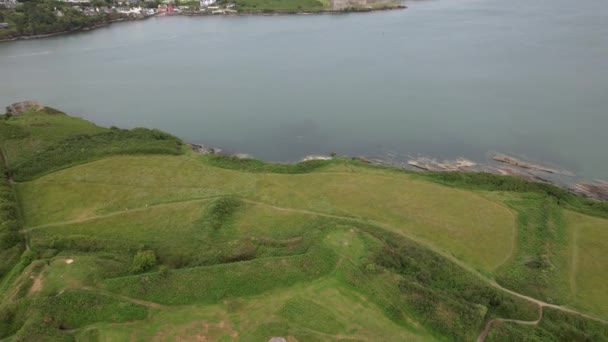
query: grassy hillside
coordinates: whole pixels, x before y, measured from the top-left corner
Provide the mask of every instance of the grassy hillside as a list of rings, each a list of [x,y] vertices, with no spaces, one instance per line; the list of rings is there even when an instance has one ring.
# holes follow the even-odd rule
[[[511,178],[482,174],[418,174],[341,159],[290,164],[273,164],[212,155],[203,156],[187,151],[179,139],[158,131],[105,129],[49,109],[1,121],[1,146],[4,157],[3,223],[3,259],[0,289],[0,337],[15,341],[43,340],[134,341],[190,339],[264,341],[275,335],[292,341],[341,340],[475,340],[493,319],[487,340],[555,339],[582,340],[608,337],[608,295],[605,291],[606,270],[603,258],[608,228],[608,205],[582,199],[557,188]],[[503,319],[534,323],[528,325]]]

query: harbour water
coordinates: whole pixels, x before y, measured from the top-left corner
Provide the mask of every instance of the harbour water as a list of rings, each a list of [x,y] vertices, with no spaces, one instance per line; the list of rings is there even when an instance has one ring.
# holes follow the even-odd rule
[[[219,147],[271,161],[296,161],[307,155],[335,153],[399,160],[422,155],[442,159],[463,157],[479,162],[487,161],[494,152],[508,153],[569,170],[586,179],[608,179],[608,10],[605,1],[525,0],[432,0],[407,2],[409,9],[361,14],[221,17],[163,17],[118,24],[88,32],[28,41],[0,43],[0,106],[28,98],[104,125],[155,127],[172,133],[187,141]]]

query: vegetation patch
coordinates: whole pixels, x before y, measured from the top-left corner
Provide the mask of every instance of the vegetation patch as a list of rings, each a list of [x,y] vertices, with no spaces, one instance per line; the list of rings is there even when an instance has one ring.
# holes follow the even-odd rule
[[[563,304],[570,303],[572,299],[569,282],[570,267],[570,237],[562,212],[554,199],[532,193],[509,201],[510,205],[518,211],[518,233],[517,250],[514,256],[497,271],[497,281],[505,287],[517,290],[519,292],[550,303]]]
[[[604,323],[586,319],[576,315],[549,308],[545,310],[543,318],[538,325],[525,325],[514,323],[503,322],[497,323],[491,331],[486,340],[489,342],[513,342],[526,340],[527,341],[603,341],[608,340],[608,325]]]
[[[499,318],[533,322],[538,319],[539,305],[500,287],[605,318],[605,255],[607,204],[586,200],[550,185],[485,174],[441,173],[415,173],[343,159],[287,164],[271,164],[252,160],[188,152],[178,139],[160,131],[105,129],[47,108],[39,112],[5,118],[0,123],[3,176],[0,189],[0,339],[31,341],[191,339],[265,341],[276,335],[295,340],[475,340],[489,321]],[[606,340],[605,325],[582,316],[545,308],[545,315],[537,326],[496,321],[488,340]]]
[[[172,271],[169,276],[163,277],[158,273],[149,273],[144,275],[118,278],[107,280],[104,285],[107,290],[123,295],[169,305],[180,305],[196,303],[213,304],[230,297],[238,297],[255,295],[269,290],[291,286],[297,283],[317,279],[332,270],[336,262],[335,253],[329,249],[318,246],[309,250],[307,254],[290,257],[259,259],[242,262],[176,270]]]

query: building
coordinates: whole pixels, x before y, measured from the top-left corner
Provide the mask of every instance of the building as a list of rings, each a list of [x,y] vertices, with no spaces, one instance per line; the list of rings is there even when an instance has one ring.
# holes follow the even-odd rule
[[[59,1],[70,3],[89,3],[92,1],[90,0],[61,0]]]
[[[0,23],[0,29],[7,29],[9,28],[9,24],[7,23]]]
[[[201,8],[205,8],[215,3],[217,1],[215,0],[200,0],[200,6]]]
[[[140,7],[132,7],[134,8],[126,7],[118,7],[120,8],[116,8],[116,11],[121,14],[133,15],[137,16],[142,14],[142,8]]]
[[[0,8],[14,8],[17,6],[18,2],[15,0],[0,0]]]

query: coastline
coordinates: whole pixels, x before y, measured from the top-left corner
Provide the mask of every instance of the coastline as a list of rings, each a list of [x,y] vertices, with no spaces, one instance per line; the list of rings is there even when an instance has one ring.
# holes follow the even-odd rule
[[[295,164],[303,162],[331,160],[335,158],[345,158],[375,166],[395,168],[412,172],[435,173],[491,174],[491,175],[511,177],[528,182],[551,185],[567,191],[575,195],[603,202],[608,202],[608,181],[597,180],[593,181],[579,178],[573,173],[567,170],[553,170],[541,162],[531,162],[501,153],[496,153],[484,163],[479,163],[463,158],[452,160],[439,161],[433,158],[425,157],[411,158],[405,161],[397,161],[363,156],[335,155],[310,155],[294,162],[276,163],[283,164]],[[216,147],[211,147],[185,142],[193,152],[198,154],[217,155],[232,158],[258,160],[247,154],[230,151]],[[501,160],[508,156],[507,161]],[[275,163],[260,160],[265,163]]]
[[[51,37],[55,36],[72,34],[74,33],[85,32],[112,25],[113,24],[122,22],[137,21],[149,19],[152,15],[147,17],[139,18],[125,18],[117,19],[87,27],[80,28],[69,30],[37,35],[22,36],[0,39],[0,43],[13,41],[28,40],[38,39]]]
[[[100,28],[106,27],[116,23],[146,20],[153,17],[176,16],[198,17],[211,16],[225,16],[229,17],[248,16],[268,16],[291,15],[334,15],[354,13],[365,13],[386,11],[406,9],[408,7],[402,4],[393,6],[358,8],[350,8],[342,10],[335,10],[331,9],[315,11],[306,10],[294,11],[281,11],[283,10],[265,12],[263,11],[246,11],[234,13],[215,14],[203,12],[188,12],[165,14],[157,14],[139,18],[134,17],[117,19],[91,26],[64,31],[43,34],[5,38],[0,39],[0,43],[15,41],[38,39],[90,31]]]

